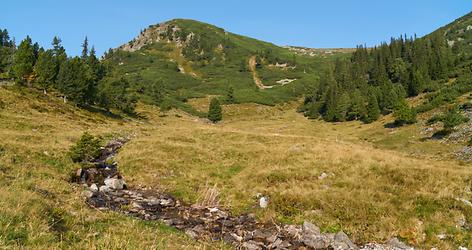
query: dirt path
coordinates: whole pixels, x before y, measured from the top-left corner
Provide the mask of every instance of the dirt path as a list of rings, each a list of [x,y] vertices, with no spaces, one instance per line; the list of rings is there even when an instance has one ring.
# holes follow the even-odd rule
[[[275,87],[273,86],[267,86],[263,84],[257,73],[256,68],[256,56],[252,56],[249,60],[248,65],[249,65],[249,69],[252,73],[253,79],[257,87],[258,87],[261,89],[269,89]]]

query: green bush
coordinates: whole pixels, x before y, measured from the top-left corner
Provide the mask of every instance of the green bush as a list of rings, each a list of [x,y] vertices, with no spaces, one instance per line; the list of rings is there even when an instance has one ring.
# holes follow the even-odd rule
[[[101,139],[92,135],[87,132],[85,132],[77,142],[70,148],[69,155],[73,162],[78,162],[85,163],[90,162],[100,156],[101,150]]]

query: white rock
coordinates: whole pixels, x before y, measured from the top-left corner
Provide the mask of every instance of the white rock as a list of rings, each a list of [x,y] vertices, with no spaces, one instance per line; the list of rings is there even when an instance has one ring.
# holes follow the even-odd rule
[[[217,208],[209,208],[209,212],[211,213],[215,213],[219,211],[219,209]]]
[[[84,190],[82,193],[83,196],[87,198],[92,198],[94,195],[94,193],[88,190]]]
[[[320,180],[322,180],[328,177],[328,174],[324,172],[317,178]]]
[[[268,204],[268,198],[266,197],[261,197],[259,201],[259,206],[262,208],[267,208]]]
[[[438,239],[443,240],[447,238],[447,235],[445,234],[438,234],[437,237]]]
[[[94,192],[98,192],[99,190],[98,186],[96,184],[92,184],[90,187],[90,191]]]
[[[468,248],[461,246],[460,245],[459,250],[468,250]]]
[[[122,190],[124,188],[125,182],[124,183],[123,179],[112,178],[108,178],[104,180],[105,185],[112,189],[118,190]]]
[[[106,192],[110,191],[110,188],[109,187],[104,185],[105,186],[101,186],[99,189],[100,192]]]

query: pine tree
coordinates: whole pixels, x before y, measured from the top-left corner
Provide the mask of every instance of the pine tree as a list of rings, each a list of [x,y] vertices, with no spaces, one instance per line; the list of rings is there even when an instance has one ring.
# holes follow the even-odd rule
[[[54,54],[52,50],[47,50],[40,53],[38,60],[34,67],[34,72],[36,73],[37,77],[36,81],[39,87],[45,91],[49,89],[53,84],[55,82],[58,71],[57,63],[54,57]]]
[[[356,89],[351,95],[350,100],[351,101],[347,114],[347,120],[358,120],[363,119],[366,115],[366,110],[364,102],[365,102],[361,92],[360,91]]]
[[[336,122],[337,121],[346,121],[348,112],[350,107],[351,102],[349,94],[346,92],[345,92],[340,95],[336,108],[335,117]]]
[[[120,78],[120,79],[108,82],[109,81],[102,81],[99,86],[98,98],[100,106],[108,109],[111,108],[115,108],[128,114],[134,114],[137,101],[136,96],[130,92],[130,85],[128,81],[124,78]]]
[[[32,73],[35,60],[35,53],[31,38],[28,35],[20,44],[14,56],[13,72],[17,82],[23,84],[28,81],[30,76]]]
[[[91,70],[92,74],[93,81],[96,82],[100,81],[104,76],[105,74],[105,70],[103,66],[100,62],[96,56],[95,47],[94,49],[93,45],[90,51],[90,54],[87,59],[87,63]]]
[[[371,91],[368,95],[368,102],[366,115],[364,119],[364,122],[367,123],[371,123],[375,121],[379,118],[380,114],[380,111],[378,103],[377,98],[374,92]]]
[[[81,57],[83,60],[87,60],[89,51],[88,50],[88,40],[87,36],[86,36],[82,45],[82,52]]]
[[[395,120],[395,124],[399,125],[400,126],[406,124],[412,124],[416,122],[416,113],[414,109],[410,108],[404,99],[398,102],[395,108],[394,115]]]
[[[410,82],[408,88],[408,92],[410,96],[415,96],[419,94],[423,91],[425,83],[424,77],[420,70],[412,70],[410,73]]]
[[[57,67],[57,71],[59,71],[59,68],[61,64],[67,60],[67,56],[66,52],[64,48],[61,44],[62,41],[61,40],[59,37],[55,36],[52,43],[53,48],[52,48]]]
[[[15,46],[13,41],[11,40],[7,30],[5,29],[0,29],[0,75],[5,72],[9,72],[12,62],[12,56],[14,53]]]
[[[234,95],[234,88],[231,86],[230,86],[227,91],[226,96],[226,102],[230,104],[232,104],[236,103],[236,99]]]
[[[89,104],[94,100],[95,91],[90,70],[86,64],[80,58],[76,57],[71,59],[64,62],[61,66],[59,73],[57,77],[57,86],[59,90],[64,95],[65,99],[69,99],[79,105],[82,106]]]
[[[222,109],[219,100],[216,98],[212,98],[209,106],[208,117],[208,119],[214,123],[216,123],[222,120]]]

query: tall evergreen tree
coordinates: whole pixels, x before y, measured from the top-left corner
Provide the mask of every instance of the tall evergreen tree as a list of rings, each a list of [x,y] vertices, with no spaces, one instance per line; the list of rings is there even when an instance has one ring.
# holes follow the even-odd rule
[[[94,97],[95,91],[91,75],[90,70],[86,64],[80,58],[76,57],[71,59],[64,62],[61,66],[59,73],[57,77],[57,86],[58,88],[64,96],[65,99],[69,99],[79,105],[82,106],[89,104],[93,101]]]
[[[103,107],[108,109],[111,108],[115,108],[126,113],[130,114],[134,113],[137,101],[136,97],[130,90],[130,85],[128,81],[124,78],[120,78],[120,79],[108,82],[102,81],[99,86],[99,104]]]
[[[54,52],[51,50],[48,50],[40,52],[39,57],[34,67],[34,71],[37,76],[36,83],[37,81],[39,87],[45,91],[52,87],[53,83],[55,82],[58,71],[57,63],[54,57]]]
[[[82,45],[82,52],[81,57],[83,60],[87,60],[89,52],[88,47],[88,40],[87,36],[86,36]]]
[[[35,60],[35,50],[32,44],[31,38],[28,35],[20,44],[14,56],[14,60],[13,71],[15,77],[18,83],[23,84],[29,81],[29,78],[33,72],[33,68]]]
[[[210,102],[208,114],[208,119],[214,123],[216,123],[222,120],[222,109],[219,100],[216,98],[212,98]]]
[[[375,121],[379,118],[380,114],[380,109],[379,107],[377,98],[374,92],[371,91],[368,95],[368,102],[366,115],[364,119],[364,122],[367,123],[371,123]]]

